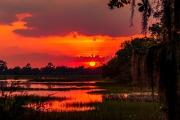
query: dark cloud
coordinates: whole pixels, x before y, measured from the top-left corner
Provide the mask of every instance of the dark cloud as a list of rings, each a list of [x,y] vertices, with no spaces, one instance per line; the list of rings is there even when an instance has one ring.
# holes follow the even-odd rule
[[[133,29],[129,27],[130,25],[129,21],[130,15],[130,8],[126,7],[118,10],[109,11],[107,4],[109,0],[0,0],[0,12],[0,16],[4,19],[0,19],[0,23],[10,23],[16,20],[15,14],[25,13],[29,13],[33,15],[32,16],[23,20],[27,22],[26,26],[35,29],[31,30],[27,30],[23,29],[15,30],[16,33],[26,36],[37,36],[37,37],[41,36],[62,35],[66,35],[73,31],[77,31],[78,33],[90,36],[95,35],[123,36],[127,36],[140,33],[140,25],[134,25]],[[138,17],[140,17],[138,13],[135,18],[135,22],[140,23]]]

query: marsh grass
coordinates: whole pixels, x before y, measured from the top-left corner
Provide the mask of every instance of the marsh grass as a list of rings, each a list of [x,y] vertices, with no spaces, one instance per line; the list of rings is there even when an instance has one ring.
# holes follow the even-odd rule
[[[38,109],[34,110],[35,109],[23,107],[25,104],[30,103],[38,103],[36,102],[42,103],[49,100],[56,99],[63,100],[68,98],[52,98],[33,96],[17,96],[12,98],[6,99],[6,110],[2,111],[2,109],[1,108],[0,116],[0,120],[52,120],[164,120],[164,114],[160,110],[158,102],[154,103],[150,102],[140,102],[120,101],[103,101],[102,103],[98,102],[82,103],[77,103],[67,104],[67,106],[73,106],[77,107],[92,106],[96,109],[88,111],[83,111],[77,112],[79,111],[67,112],[42,112]],[[40,106],[36,106],[36,108],[41,107],[39,103],[38,105]],[[1,101],[0,101],[1,104],[3,102]]]
[[[95,108],[95,110],[79,112],[74,111],[72,112],[46,112],[34,111],[30,109],[26,110],[23,114],[20,115],[22,116],[17,118],[20,120],[64,120],[164,120],[163,113],[160,111],[157,103],[153,104],[154,103],[138,102],[115,102],[109,101],[107,102],[99,103],[95,103],[96,110]],[[11,120],[15,120],[13,119],[8,119]]]
[[[0,98],[0,120],[23,120],[24,115],[28,115],[32,114],[33,115],[37,113],[37,111],[45,110],[46,108],[43,106],[45,105],[47,101],[57,100],[60,101],[66,100],[69,98],[61,97],[48,97],[50,96],[43,97],[31,95],[27,95],[23,96],[19,96],[3,97]],[[28,108],[27,105],[30,104],[34,109],[33,111],[32,108]]]
[[[44,102],[52,100],[56,100],[61,101],[66,100],[71,98],[61,97],[52,97],[51,95],[49,96],[42,96],[30,95],[26,95],[24,96],[15,96],[14,99],[25,101],[27,103],[42,102]]]
[[[99,109],[103,111],[106,111],[106,113],[111,113],[109,112],[113,111],[113,114],[118,117],[118,116],[124,120],[133,120],[131,119],[139,120],[143,119],[144,120],[159,120],[163,119],[163,113],[160,111],[158,103],[142,102],[128,102],[122,101],[124,102],[112,101],[106,101],[108,102],[103,102],[103,103],[98,105]]]
[[[13,97],[5,97],[0,99],[0,120],[164,120],[164,115],[162,111],[160,110],[158,102],[153,103],[151,102],[143,102],[121,101],[104,101],[101,103],[97,102],[83,103],[77,103],[67,104],[67,106],[76,106],[74,107],[81,106],[79,107],[88,106],[92,106],[96,109],[92,110],[86,111],[60,112],[44,112],[37,110],[39,109],[33,110],[35,109],[24,107],[29,103],[39,103],[37,102],[41,103],[35,105],[40,105],[49,100],[64,100],[68,98],[64,98],[46,97],[30,96],[17,96]],[[101,89],[107,89],[102,91],[97,91],[97,94],[101,93],[102,94],[116,93],[114,94],[122,93],[134,92],[138,91],[138,89],[134,89],[130,83],[123,83],[123,84],[116,81],[100,81],[93,84],[99,87]],[[52,79],[46,78],[46,80],[40,79],[36,79],[35,82],[39,81],[42,82],[49,82],[47,81],[53,82],[51,81],[57,82],[56,79]],[[36,106],[36,108],[42,107],[40,106]],[[61,81],[65,81],[67,81],[65,79]],[[76,81],[77,79],[73,80]]]
[[[90,102],[86,103],[82,102],[75,102],[73,103],[66,103],[66,106],[69,107],[94,107],[95,105],[101,103],[99,102]]]

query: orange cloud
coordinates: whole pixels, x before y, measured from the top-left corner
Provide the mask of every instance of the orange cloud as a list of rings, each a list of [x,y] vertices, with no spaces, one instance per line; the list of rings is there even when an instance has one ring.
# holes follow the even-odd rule
[[[2,58],[6,59],[6,61],[12,63],[12,58],[14,62],[18,63],[18,61],[15,61],[16,58],[11,57],[20,55],[23,56],[33,53],[45,54],[58,57],[56,56],[65,56],[63,55],[76,57],[85,56],[101,56],[99,57],[108,56],[113,56],[115,52],[119,49],[120,44],[126,40],[132,39],[129,37],[113,37],[102,35],[87,36],[82,34],[75,31],[73,31],[69,34],[64,36],[55,36],[33,37],[28,37],[22,36],[13,32],[14,30],[21,29],[33,29],[26,27],[26,22],[22,21],[26,18],[31,16],[31,14],[18,14],[16,15],[18,19],[18,20],[14,22],[10,25],[8,24],[4,25],[0,25],[0,31],[1,29],[0,36],[1,36],[0,43],[1,41],[0,48],[2,49],[0,52]],[[22,60],[18,60],[25,65],[28,62],[33,63],[37,63],[37,61],[28,61],[23,59]],[[139,37],[143,35],[136,35],[134,36],[130,36],[133,37]],[[31,59],[32,56],[29,56],[29,60]],[[82,66],[85,62],[82,61]],[[53,60],[50,62],[56,61],[58,60]],[[61,60],[59,60],[59,63],[61,63]],[[47,61],[47,63],[49,62],[51,61]],[[71,64],[75,64],[77,63],[73,63]],[[14,63],[12,66],[15,65]]]

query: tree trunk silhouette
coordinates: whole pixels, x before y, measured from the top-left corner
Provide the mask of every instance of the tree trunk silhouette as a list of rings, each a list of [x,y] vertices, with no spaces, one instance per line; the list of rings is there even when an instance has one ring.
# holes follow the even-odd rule
[[[179,115],[179,109],[177,105],[179,103],[178,99],[177,90],[177,57],[176,59],[177,55],[176,52],[177,52],[178,38],[177,31],[180,27],[179,25],[180,19],[179,20],[180,14],[180,8],[177,6],[180,5],[179,0],[166,0],[168,1],[164,1],[164,14],[163,18],[164,20],[162,21],[164,26],[163,39],[162,46],[159,51],[158,56],[157,66],[159,67],[159,84],[158,84],[160,99],[163,104],[164,104],[166,115],[167,120],[178,120],[180,119],[178,113]]]
[[[179,37],[178,33],[179,35],[180,33],[180,9],[179,4],[180,6],[180,0],[175,0],[174,5],[174,9],[175,13],[174,11],[175,19],[175,24],[174,22],[175,26],[175,37],[179,40],[178,36]],[[176,116],[177,118],[175,119],[180,120],[180,94],[177,94],[177,103],[176,107],[177,105],[176,112]],[[179,47],[179,43],[177,44],[178,46]],[[179,90],[179,89],[180,88],[176,89]],[[179,50],[179,48],[177,49]],[[180,59],[179,57],[178,59]]]
[[[162,19],[163,25],[163,37],[162,42],[160,45],[151,47],[148,52],[144,57],[146,57],[145,62],[142,62],[142,59],[138,59],[143,56],[142,55],[137,53],[132,56],[132,69],[131,67],[132,73],[132,78],[135,77],[133,78],[141,81],[139,82],[144,82],[139,78],[144,78],[144,74],[147,77],[143,80],[145,81],[149,81],[153,91],[155,85],[158,80],[158,88],[161,104],[162,102],[162,107],[165,111],[167,120],[180,120],[180,109],[178,105],[180,104],[180,98],[178,94],[177,93],[177,58],[177,53],[176,55],[178,44],[178,34],[180,27],[180,7],[177,6],[180,5],[180,0],[166,0],[168,1],[164,1],[164,8],[163,21]],[[143,63],[147,63],[146,64],[145,66],[140,65]]]
[[[178,120],[180,119],[178,114],[179,112],[177,104],[180,102],[178,102],[177,87],[177,57],[177,53],[176,55],[177,49],[178,38],[177,31],[180,26],[179,27],[180,18],[179,20],[180,14],[180,9],[178,6],[180,2],[178,1],[180,0],[165,0],[163,6],[164,4],[164,8],[163,21],[162,19],[163,25],[163,41],[162,41],[160,49],[157,51],[158,57],[156,62],[159,70],[159,76],[158,78],[159,84],[158,84],[160,99],[163,104],[165,109],[166,115],[167,120]]]
[[[162,102],[164,103],[167,116],[167,119],[170,120],[175,120],[176,112],[176,108],[177,86],[177,77],[176,60],[176,54],[174,42],[170,43],[169,43],[165,45],[164,45],[161,51],[159,58],[159,67],[160,71],[159,82],[159,92],[161,97],[160,97]]]

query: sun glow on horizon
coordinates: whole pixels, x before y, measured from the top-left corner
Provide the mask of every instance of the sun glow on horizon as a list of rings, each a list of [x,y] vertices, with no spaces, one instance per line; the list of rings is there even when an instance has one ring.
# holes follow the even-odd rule
[[[89,66],[94,67],[96,64],[96,62],[92,61],[90,63],[89,61]]]

